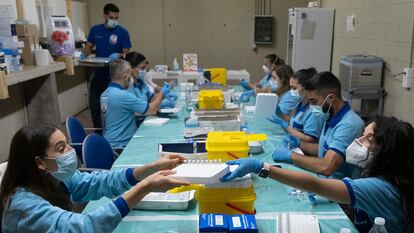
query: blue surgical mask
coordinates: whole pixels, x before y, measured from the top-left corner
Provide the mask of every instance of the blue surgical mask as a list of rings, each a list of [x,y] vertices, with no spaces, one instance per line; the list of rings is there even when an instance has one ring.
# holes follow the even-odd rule
[[[77,169],[77,159],[76,150],[72,149],[66,153],[63,154],[53,159],[57,162],[56,163],[58,170],[53,172],[50,172],[52,176],[53,176],[60,181],[65,181],[71,177],[73,176]],[[47,158],[50,159],[52,158]]]
[[[140,70],[136,75],[136,79],[139,80],[143,81],[145,76],[146,72],[145,70]]]
[[[270,79],[267,84],[268,88],[272,89],[270,90],[274,92],[278,87],[278,83],[272,79]]]
[[[331,104],[330,104],[328,109],[327,112],[324,112],[323,110],[323,106],[327,99],[329,95],[325,98],[325,99],[321,105],[310,105],[310,108],[312,112],[314,115],[323,119],[323,121],[325,121],[329,118],[330,114],[329,112],[331,107]]]
[[[118,20],[108,19],[107,24],[108,27],[111,28],[115,28],[118,24]]]
[[[297,90],[291,89],[290,90],[290,95],[294,97],[296,97],[300,96],[299,90],[295,89]]]

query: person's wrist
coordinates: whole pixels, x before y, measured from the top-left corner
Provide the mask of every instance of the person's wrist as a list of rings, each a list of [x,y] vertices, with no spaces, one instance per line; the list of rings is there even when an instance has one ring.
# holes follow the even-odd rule
[[[262,170],[262,169],[264,165],[264,162],[260,160],[256,160],[256,170],[254,171],[256,175],[257,174]]]

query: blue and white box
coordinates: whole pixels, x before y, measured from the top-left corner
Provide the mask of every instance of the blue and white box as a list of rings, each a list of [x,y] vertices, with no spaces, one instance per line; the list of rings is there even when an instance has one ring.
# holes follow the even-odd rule
[[[212,232],[217,233],[228,233],[229,229],[227,220],[228,216],[224,214],[200,214],[199,219],[199,233],[208,233]]]
[[[228,217],[229,233],[258,233],[258,227],[256,223],[255,216],[253,215],[242,214],[240,215],[228,215]]]

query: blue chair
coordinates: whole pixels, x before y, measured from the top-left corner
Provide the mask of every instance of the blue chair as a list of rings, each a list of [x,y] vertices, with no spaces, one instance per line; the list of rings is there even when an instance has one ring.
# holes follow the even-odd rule
[[[82,152],[85,170],[97,169],[95,170],[104,169],[109,170],[114,162],[115,160],[115,154],[112,148],[108,142],[105,138],[97,134],[94,133],[87,136],[83,142],[83,147]]]
[[[80,121],[76,118],[69,115],[66,119],[66,128],[68,135],[69,143],[75,150],[79,158],[82,160],[82,149],[83,141],[85,140],[86,136],[86,131],[102,130],[99,128],[84,128]]]

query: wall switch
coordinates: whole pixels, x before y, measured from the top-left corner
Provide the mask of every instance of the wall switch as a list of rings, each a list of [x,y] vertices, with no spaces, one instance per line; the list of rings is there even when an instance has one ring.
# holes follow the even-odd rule
[[[403,88],[410,89],[412,86],[412,82],[414,74],[414,69],[412,68],[404,68],[403,74],[402,85]]]

